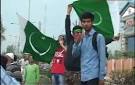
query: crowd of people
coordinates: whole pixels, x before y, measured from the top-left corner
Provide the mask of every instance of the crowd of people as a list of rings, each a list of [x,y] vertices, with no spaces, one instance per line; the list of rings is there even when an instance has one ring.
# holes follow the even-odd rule
[[[17,61],[17,56],[12,53],[6,53],[5,55],[1,55],[1,75],[2,73],[1,78],[1,85],[37,85],[39,80],[40,75],[39,70],[39,65],[35,64],[34,60],[32,59],[32,55],[30,53],[24,54],[23,59],[21,59]]]
[[[81,23],[81,26],[78,25],[73,27],[72,32],[71,29],[71,25],[70,16],[72,9],[72,4],[68,5],[67,13],[65,21],[65,35],[60,35],[58,39],[59,45],[50,64],[50,72],[52,75],[52,85],[104,85],[104,78],[106,74],[106,66],[107,62],[105,50],[105,40],[103,35],[95,31],[93,26],[94,16],[92,13],[88,12],[84,12],[81,17],[80,19]],[[12,53],[6,53],[5,55],[1,55],[1,82],[2,85],[29,85],[37,85],[39,84],[40,74],[40,69],[38,64],[33,60],[32,56],[33,55],[29,53],[25,53],[23,58],[19,60],[19,65],[17,61],[16,56]],[[97,46],[97,50],[94,49],[92,43],[92,39],[95,33],[97,33]],[[41,84],[44,85],[46,84]]]

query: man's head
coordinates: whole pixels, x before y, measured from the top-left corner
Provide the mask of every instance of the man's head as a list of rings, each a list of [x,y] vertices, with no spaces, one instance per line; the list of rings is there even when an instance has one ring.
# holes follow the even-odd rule
[[[80,17],[82,26],[85,30],[86,31],[90,31],[92,27],[94,19],[94,15],[92,13],[88,12],[84,12],[81,16],[81,19]]]
[[[28,60],[28,59],[29,55],[28,57],[29,53],[25,53],[24,52],[23,57],[25,61]]]
[[[8,53],[4,56],[6,56],[8,60],[8,64],[12,63],[14,60],[14,54],[12,53]]]
[[[34,62],[33,58],[31,53],[24,53],[24,59],[25,61],[28,60],[30,64]]]
[[[82,37],[82,32],[83,30],[81,26],[77,25],[78,26],[74,26],[72,31],[73,35],[75,41],[80,41]]]
[[[31,53],[30,55],[29,53],[28,57],[29,61],[30,64],[34,63],[34,61]]]

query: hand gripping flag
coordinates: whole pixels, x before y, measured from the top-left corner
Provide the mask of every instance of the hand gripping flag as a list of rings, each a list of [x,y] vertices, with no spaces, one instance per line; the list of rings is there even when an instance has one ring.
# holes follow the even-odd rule
[[[23,46],[24,44],[24,47],[22,47],[23,51],[23,53],[31,53],[33,57],[34,60],[40,61],[48,63],[50,63],[51,60],[55,52],[55,48],[56,49],[58,45],[57,41],[47,36],[46,36],[39,31],[32,23],[19,15],[18,15],[21,27],[21,37],[23,38],[22,40],[25,44],[22,43]]]
[[[77,1],[73,2],[73,3],[72,5],[79,17],[83,14],[82,13],[86,12],[90,12],[94,14],[95,18],[94,22],[95,30],[100,33],[103,34],[106,40],[108,39],[108,40],[113,38],[114,34],[114,32],[111,18],[108,5],[106,0],[81,0]]]

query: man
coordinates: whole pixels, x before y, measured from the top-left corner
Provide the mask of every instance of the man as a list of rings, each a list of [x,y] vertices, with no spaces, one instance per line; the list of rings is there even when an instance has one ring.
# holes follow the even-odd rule
[[[93,36],[96,31],[94,29],[93,23],[94,19],[94,15],[92,13],[86,12],[83,14],[82,13],[81,19],[80,17],[82,26],[84,28],[85,32],[85,34],[82,40],[81,46],[75,49],[79,49],[78,50],[74,52],[77,54],[80,54],[79,52],[81,52],[81,80],[81,85],[104,85],[104,78],[106,74],[106,66],[107,60],[105,54],[105,40],[103,36],[103,35],[98,33],[97,36],[97,49],[98,51],[95,50],[92,45],[92,40]],[[79,50],[80,48],[80,51],[77,51]]]
[[[5,55],[8,60],[7,62],[6,69],[7,73],[11,76],[15,78],[17,81],[22,82],[22,76],[21,71],[21,67],[17,62],[17,56],[12,53],[8,53]]]
[[[28,58],[29,64],[25,66],[24,73],[24,82],[23,80],[24,85],[38,85],[39,84],[39,80],[40,74],[39,65],[37,65],[33,59],[32,54],[28,53]]]
[[[72,10],[72,6],[70,5],[68,5],[67,14],[65,22],[66,39],[67,43],[67,56],[65,58],[65,67],[67,71],[66,74],[66,80],[68,85],[79,85],[80,83],[80,57],[78,56],[75,55],[77,54],[72,54],[74,50],[72,50],[74,47],[74,45],[79,44],[80,44],[80,43],[82,36],[82,27],[78,26],[78,25],[72,28],[74,29],[72,30],[73,36],[71,33],[71,28],[70,30],[71,23],[70,18],[70,14]]]
[[[14,57],[15,57],[13,53],[7,53],[5,54],[7,59],[8,59],[7,64],[8,65],[12,64],[14,61]]]
[[[17,81],[16,80],[16,79],[7,74],[6,70],[4,69],[6,69],[7,59],[5,56],[1,55],[0,67],[1,69],[1,85],[19,85],[21,84]]]

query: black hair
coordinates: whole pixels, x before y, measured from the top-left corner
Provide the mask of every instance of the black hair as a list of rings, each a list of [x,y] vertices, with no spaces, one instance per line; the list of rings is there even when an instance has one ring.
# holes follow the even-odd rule
[[[17,55],[14,55],[14,61],[17,61]]]
[[[73,27],[72,32],[73,32],[77,29],[83,30],[81,26],[77,25]]]
[[[92,13],[88,12],[85,12],[81,15],[80,20],[83,21],[81,20],[90,18],[92,22],[93,20],[94,22],[94,15]]]

